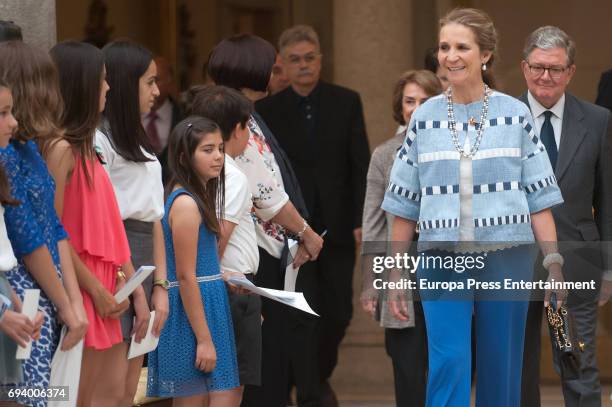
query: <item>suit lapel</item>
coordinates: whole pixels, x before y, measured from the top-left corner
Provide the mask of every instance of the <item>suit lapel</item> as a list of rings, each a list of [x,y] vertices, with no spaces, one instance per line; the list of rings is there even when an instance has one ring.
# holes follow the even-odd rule
[[[555,174],[558,180],[562,178],[570,164],[585,136],[587,132],[582,123],[584,117],[581,109],[574,97],[566,93],[566,100],[563,114],[562,129],[560,141],[559,151]]]
[[[574,97],[566,92],[566,98],[563,115],[561,136],[557,162],[554,172],[558,181],[563,177],[575,153],[582,142],[586,134],[586,130],[582,124],[583,114],[581,109]],[[519,99],[530,108],[526,92]]]

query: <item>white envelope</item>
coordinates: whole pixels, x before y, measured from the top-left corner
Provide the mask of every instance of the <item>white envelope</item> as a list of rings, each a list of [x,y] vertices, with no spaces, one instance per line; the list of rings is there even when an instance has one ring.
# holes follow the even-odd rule
[[[285,291],[295,292],[295,288],[296,282],[298,276],[299,268],[294,268],[292,263],[287,265],[285,273],[284,288]],[[298,250],[299,242],[292,239],[288,239],[288,245],[289,251],[291,258],[294,258]]]
[[[293,292],[271,289],[258,287],[244,277],[238,277],[232,276],[227,281],[233,284],[242,287],[254,293],[271,299],[311,314],[318,316],[318,314],[314,312],[307,302],[305,298],[301,292]]]
[[[155,350],[158,345],[159,341],[159,337],[154,336],[152,333],[153,325],[155,317],[155,311],[151,311],[150,316],[147,332],[146,336],[138,344],[135,340],[135,333],[131,339],[131,343],[128,354],[128,359],[131,359],[149,352]]]
[[[73,348],[68,351],[62,351],[60,347],[68,330],[65,325],[61,332],[60,345],[57,349],[51,362],[51,371],[50,386],[68,386],[68,401],[48,401],[48,407],[71,407],[76,406],[80,378],[80,374],[83,348],[84,344],[83,340],[79,341]]]
[[[120,303],[127,299],[132,292],[155,270],[155,266],[141,266],[132,276],[126,283],[124,287],[115,294],[115,298],[118,303]]]
[[[38,309],[40,294],[40,289],[26,289],[24,293],[24,297],[22,303],[22,309],[21,313],[25,315],[32,321],[35,319]],[[16,355],[16,359],[21,360],[25,360],[30,357],[32,341],[30,339],[25,348],[18,345]]]

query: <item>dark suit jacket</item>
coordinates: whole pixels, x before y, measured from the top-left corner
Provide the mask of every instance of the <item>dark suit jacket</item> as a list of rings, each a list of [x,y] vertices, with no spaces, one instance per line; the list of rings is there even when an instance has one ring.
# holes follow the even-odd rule
[[[296,102],[295,96],[290,88],[260,101],[256,105],[256,109],[264,119],[291,160],[301,187],[304,198],[314,224],[327,229],[329,233],[326,240],[340,244],[352,241],[352,229],[360,227],[366,186],[366,178],[370,155],[360,98],[356,92],[336,85],[320,82],[319,87],[316,136],[314,141],[307,136],[303,117]]]
[[[598,87],[598,92],[595,104],[605,107],[610,110],[612,110],[612,70],[604,72],[601,76],[600,81]]]
[[[612,240],[612,119],[609,110],[577,98],[567,92],[562,122],[562,131],[555,174],[564,199],[564,203],[552,209],[559,241],[581,242],[608,241]],[[603,257],[603,265],[599,262],[598,266],[608,269],[612,264],[606,253]],[[528,105],[527,95],[525,94],[519,99]]]

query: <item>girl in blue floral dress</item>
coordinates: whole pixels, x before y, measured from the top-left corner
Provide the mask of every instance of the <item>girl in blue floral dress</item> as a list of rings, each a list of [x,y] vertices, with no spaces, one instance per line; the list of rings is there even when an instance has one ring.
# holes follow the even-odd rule
[[[226,287],[221,277],[217,251],[217,235],[219,231],[216,208],[223,208],[224,175],[223,168],[224,159],[223,142],[218,126],[206,118],[190,117],[178,124],[169,139],[169,165],[172,175],[165,213],[162,223],[166,248],[170,313],[156,350],[149,354],[148,396],[175,397],[174,406],[193,405],[207,405],[211,407],[239,406],[241,398],[232,323]]]
[[[33,139],[58,128],[54,125],[54,110],[59,99],[54,68],[47,54],[21,42],[8,42],[0,44],[0,75],[12,90],[14,101],[14,113],[20,125],[7,148],[0,149],[0,165],[4,165],[11,188],[11,194],[21,205],[6,207],[4,216],[8,236],[19,264],[6,275],[11,285],[21,298],[25,289],[41,289],[39,307],[44,316],[40,339],[32,344],[31,357],[24,362],[24,381],[18,386],[44,388],[49,386],[51,360],[59,342],[60,330],[60,321],[67,325],[69,331],[60,347],[66,351],[81,340],[87,327],[81,297],[68,253],[59,248],[66,243],[67,235],[56,214],[54,207],[55,185]],[[29,399],[18,400],[20,404],[32,406],[46,406],[46,399]]]

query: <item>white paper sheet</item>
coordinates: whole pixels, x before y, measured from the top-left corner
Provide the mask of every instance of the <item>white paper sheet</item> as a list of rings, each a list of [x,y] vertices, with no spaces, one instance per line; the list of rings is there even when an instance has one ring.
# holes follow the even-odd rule
[[[51,369],[50,386],[68,386],[68,401],[48,401],[48,407],[72,407],[76,406],[78,390],[79,386],[82,356],[84,342],[81,339],[73,348],[68,351],[63,351],[58,347],[53,357],[51,364]],[[61,333],[60,344],[64,342],[64,338],[68,331],[67,327],[63,326]]]
[[[124,287],[115,294],[115,298],[118,303],[122,302],[129,297],[129,296],[149,275],[155,270],[155,266],[141,266],[132,276],[126,283]]]
[[[128,359],[131,359],[152,351],[158,346],[159,341],[159,337],[154,336],[152,333],[153,325],[155,317],[155,311],[151,311],[150,316],[147,332],[146,336],[138,344],[135,340],[135,333],[131,338],[131,343],[128,354]]]
[[[296,282],[298,276],[299,268],[294,268],[292,263],[287,265],[285,273],[284,288],[285,291],[295,292],[295,288]],[[288,239],[288,245],[289,251],[291,258],[295,258],[298,249],[299,243],[298,241],[292,239]]]
[[[233,284],[244,288],[256,294],[266,297],[284,304],[314,315],[319,316],[318,314],[314,312],[307,302],[305,298],[301,292],[292,292],[258,287],[244,277],[231,277],[227,280]]]
[[[24,297],[22,303],[22,309],[21,313],[25,315],[32,321],[35,319],[38,309],[40,294],[40,289],[26,289],[24,293]],[[27,343],[26,347],[22,347],[18,345],[16,355],[16,359],[21,360],[25,360],[30,357],[31,349],[31,340]]]

